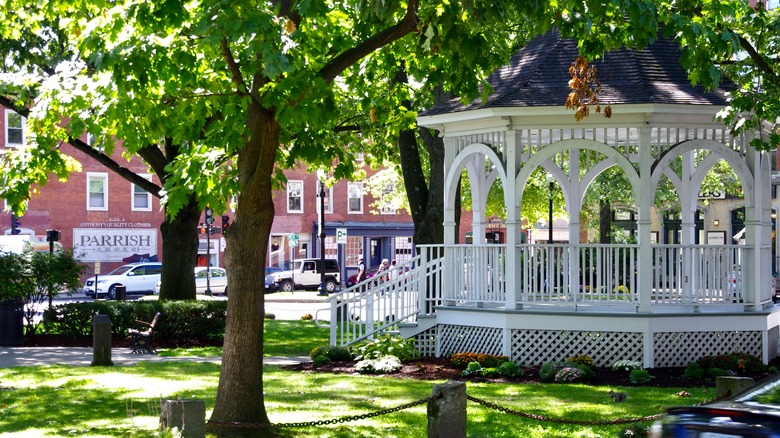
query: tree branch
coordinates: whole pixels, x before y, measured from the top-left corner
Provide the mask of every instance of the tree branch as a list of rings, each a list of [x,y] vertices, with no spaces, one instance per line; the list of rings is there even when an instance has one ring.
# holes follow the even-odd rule
[[[739,36],[739,42],[741,47],[747,52],[751,59],[755,62],[757,67],[763,72],[765,73],[765,77],[775,86],[780,86],[780,79],[777,74],[762,56],[758,52],[748,40],[742,36]]]
[[[351,49],[345,51],[325,65],[320,71],[320,73],[327,83],[331,82],[345,70],[372,52],[389,44],[399,39],[412,32],[417,28],[418,22],[417,12],[419,7],[419,0],[409,0],[406,14],[402,20],[396,24],[370,37]]]
[[[133,171],[121,165],[110,157],[87,144],[80,139],[68,136],[67,142],[75,149],[83,153],[130,182],[139,186],[150,193],[159,199],[161,187],[154,183],[142,177]],[[10,108],[27,119],[30,113],[29,109],[25,107],[19,107],[13,100],[9,99],[5,96],[0,96],[0,105]]]

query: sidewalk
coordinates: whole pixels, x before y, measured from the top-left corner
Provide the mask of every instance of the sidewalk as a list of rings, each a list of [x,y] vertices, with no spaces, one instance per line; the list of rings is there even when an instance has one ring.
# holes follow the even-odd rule
[[[89,366],[93,359],[93,351],[91,347],[0,347],[0,368],[4,368],[20,366],[36,366],[56,364],[75,366]],[[142,361],[193,362],[207,362],[221,364],[221,357],[162,357],[155,355],[131,354],[129,348],[112,348],[111,359],[115,366],[132,366]],[[298,356],[294,357],[266,357],[262,360],[265,365],[288,365],[309,362],[310,358],[306,356]]]

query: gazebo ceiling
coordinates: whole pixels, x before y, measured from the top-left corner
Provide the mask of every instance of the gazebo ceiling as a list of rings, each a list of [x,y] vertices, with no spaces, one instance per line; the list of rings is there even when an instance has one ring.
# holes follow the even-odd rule
[[[723,107],[727,105],[726,92],[732,88],[729,83],[709,92],[700,86],[691,86],[686,71],[681,65],[679,45],[670,38],[661,38],[653,44],[641,50],[622,49],[610,52],[593,63],[598,69],[598,77],[602,88],[599,97],[602,104],[619,105],[629,104],[674,105],[705,105]],[[557,31],[551,31],[546,34],[536,38],[515,53],[508,64],[493,72],[488,79],[493,88],[493,92],[485,103],[479,97],[466,105],[455,99],[426,111],[420,115],[425,117],[469,111],[490,109],[501,112],[511,108],[546,107],[563,107],[570,90],[567,83],[571,78],[567,70],[578,55],[576,42],[572,39],[562,39]]]

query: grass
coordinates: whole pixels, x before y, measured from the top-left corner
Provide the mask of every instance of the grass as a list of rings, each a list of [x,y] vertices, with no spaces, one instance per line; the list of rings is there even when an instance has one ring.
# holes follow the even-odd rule
[[[103,437],[128,436],[138,437],[155,436],[158,428],[160,399],[199,399],[205,402],[208,416],[214,405],[220,365],[205,363],[147,363],[129,367],[72,367],[56,366],[7,368],[0,370],[0,429],[11,436],[80,436]],[[378,411],[428,397],[435,382],[398,379],[386,376],[307,374],[283,370],[279,367],[265,366],[264,371],[264,400],[272,423],[326,420]],[[681,388],[605,388],[574,384],[541,384],[535,385],[467,383],[467,394],[514,410],[565,419],[594,420],[644,416],[658,413],[668,406],[700,402],[713,396],[715,389],[689,388],[691,398],[679,399],[675,395]],[[468,402],[468,437],[615,437],[624,426],[574,426],[527,419],[503,413]],[[290,436],[351,437],[417,437],[426,435],[426,404],[409,409],[371,418],[330,425],[289,429]],[[613,403],[606,393],[610,389],[626,391],[630,398],[622,403]]]
[[[214,405],[220,369],[218,364],[179,362],[142,362],[135,366],[119,367],[69,367],[63,366],[19,367],[0,369],[0,430],[3,436],[36,436],[145,437],[160,436],[158,431],[160,399],[197,399],[205,401],[208,417]],[[263,396],[270,420],[275,424],[334,419],[379,411],[428,397],[437,381],[400,380],[389,376],[339,375],[323,373],[309,374],[284,370],[276,366],[265,366]],[[513,410],[556,418],[588,421],[640,417],[662,413],[665,407],[692,404],[714,397],[714,389],[686,388],[692,397],[681,399],[674,395],[683,388],[656,388],[644,387],[612,388],[573,384],[527,384],[467,383],[467,394]],[[530,437],[613,437],[626,426],[578,426],[528,419],[504,413],[468,401],[468,436],[473,438]],[[376,417],[328,425],[285,429],[288,436],[343,437],[418,437],[427,435],[426,404]],[[265,355],[307,355],[312,348],[327,344],[328,330],[318,328],[310,321],[288,321],[266,320]],[[221,355],[221,349],[210,347],[186,350],[166,350],[165,355]],[[606,393],[611,389],[628,393],[628,400],[615,404]]]
[[[317,327],[313,321],[279,320],[265,319],[264,346],[264,356],[308,356],[311,350],[318,346],[329,344],[329,329]],[[184,349],[180,348],[174,349],[159,349],[159,356],[222,356],[222,347],[200,347],[198,348]]]

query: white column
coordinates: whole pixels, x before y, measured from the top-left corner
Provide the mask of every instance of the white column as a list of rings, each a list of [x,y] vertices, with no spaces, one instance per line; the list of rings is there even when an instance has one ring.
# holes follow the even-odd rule
[[[568,270],[569,298],[574,301],[579,301],[580,283],[580,217],[582,205],[582,193],[583,189],[580,177],[580,168],[579,163],[580,153],[580,149],[572,149],[569,155],[569,183],[562,187],[568,191],[569,231],[569,257],[570,265]]]
[[[655,187],[651,187],[651,166],[652,162],[651,149],[651,128],[641,128],[639,135],[639,170],[640,186],[634,189],[637,194],[638,216],[637,220],[639,249],[637,270],[638,274],[637,284],[639,296],[639,312],[651,312],[652,308],[651,298],[652,294],[652,268],[651,223],[651,207],[654,202]],[[647,353],[644,358],[646,366],[649,360],[652,364],[652,355],[648,358]],[[645,339],[652,339],[651,334],[645,333]],[[645,341],[645,350],[649,347]]]
[[[520,253],[521,233],[520,202],[517,198],[518,190],[516,186],[516,180],[520,165],[520,155],[517,150],[517,131],[509,130],[506,134],[506,161],[505,166],[507,178],[505,189],[505,205],[507,209],[506,228],[506,256],[504,270],[504,276],[506,288],[506,309],[513,310],[518,308],[517,302],[521,292],[518,288],[522,286],[519,281],[520,263]]]
[[[444,258],[441,288],[442,288],[440,296],[445,304],[447,299],[455,294],[454,287],[455,263],[454,250],[452,246],[457,242],[455,215],[455,200],[449,197],[451,192],[448,187],[445,187],[444,200]],[[444,161],[444,176],[446,182],[449,173],[453,171],[452,166],[458,152],[457,140],[445,136],[444,141],[445,154]],[[454,183],[457,184],[458,178],[454,178]]]

